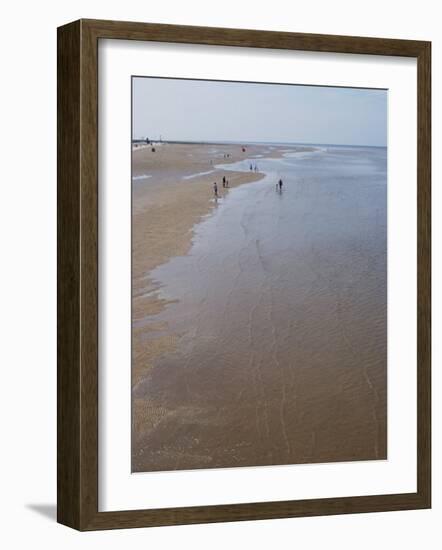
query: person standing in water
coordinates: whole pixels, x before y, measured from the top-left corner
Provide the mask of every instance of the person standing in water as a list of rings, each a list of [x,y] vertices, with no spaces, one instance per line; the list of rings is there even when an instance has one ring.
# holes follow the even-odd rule
[[[218,189],[217,184],[215,181],[213,185],[214,193],[215,198],[218,198]]]
[[[282,189],[283,183],[282,179],[279,179],[278,185],[280,193],[281,191],[282,193]]]

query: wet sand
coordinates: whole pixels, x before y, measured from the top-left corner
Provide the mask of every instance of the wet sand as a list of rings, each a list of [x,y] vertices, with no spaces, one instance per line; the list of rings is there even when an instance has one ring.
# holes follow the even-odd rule
[[[228,194],[230,190],[242,184],[257,181],[263,177],[262,173],[253,171],[245,173],[216,169],[216,165],[232,163],[245,158],[253,158],[258,166],[261,155],[267,158],[279,158],[288,147],[247,146],[245,153],[239,145],[169,144],[156,145],[154,154],[150,147],[142,146],[133,149],[132,174],[132,309],[133,331],[132,358],[132,378],[134,386],[146,375],[154,358],[173,346],[173,337],[151,339],[148,345],[144,343],[147,335],[163,328],[153,323],[140,328],[137,322],[162,310],[168,304],[155,294],[156,287],[148,276],[151,270],[173,257],[186,254],[190,247],[195,224],[215,207],[213,188],[213,182],[217,180],[220,199]],[[138,420],[139,414],[134,415],[135,426],[145,423],[146,418]],[[222,189],[222,176],[228,179],[229,189]],[[135,403],[135,410],[146,407],[145,403]]]
[[[286,180],[290,187],[284,196],[275,195],[273,179],[247,170],[217,170],[214,166],[256,157],[256,163],[272,167],[271,160],[298,148],[249,146],[244,154],[238,146],[198,145],[160,145],[154,154],[148,147],[133,153],[133,402],[132,471],[145,471],[378,459],[386,458],[386,219],[383,187],[363,185],[355,190],[340,178],[325,185],[313,179]],[[221,198],[217,205],[213,200],[212,182],[217,180]],[[223,174],[230,180],[231,196],[220,185]],[[329,166],[318,163],[318,172],[333,173]],[[289,228],[285,235],[280,233],[282,227]]]

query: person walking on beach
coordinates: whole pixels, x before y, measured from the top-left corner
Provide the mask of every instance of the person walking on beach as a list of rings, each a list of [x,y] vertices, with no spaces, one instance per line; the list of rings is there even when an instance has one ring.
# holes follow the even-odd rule
[[[226,178],[224,175],[222,180],[223,188],[227,187],[226,186]]]
[[[282,179],[279,179],[278,185],[279,187],[279,191],[282,192],[282,189],[283,183]]]
[[[250,171],[254,170],[253,169],[253,165],[251,163],[250,165]]]
[[[218,189],[217,184],[215,181],[213,185],[214,193],[215,198],[218,198]]]

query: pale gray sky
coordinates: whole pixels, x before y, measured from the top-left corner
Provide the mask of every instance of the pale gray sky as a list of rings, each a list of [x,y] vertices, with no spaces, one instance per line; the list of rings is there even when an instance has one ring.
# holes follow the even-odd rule
[[[133,77],[133,137],[156,139],[161,135],[163,140],[193,141],[292,142],[387,146],[387,90],[377,90],[271,84],[186,80],[140,77]]]

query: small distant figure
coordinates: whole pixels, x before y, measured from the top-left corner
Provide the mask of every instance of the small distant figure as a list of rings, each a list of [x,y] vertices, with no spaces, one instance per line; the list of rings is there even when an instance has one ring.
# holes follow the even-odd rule
[[[254,170],[256,173],[258,170],[258,168],[256,164],[255,163]]]
[[[224,175],[222,180],[223,184],[223,187],[225,187],[226,182],[226,178]]]
[[[151,151],[154,152],[156,151],[155,147],[152,147]]]
[[[253,165],[251,163],[250,165],[250,171],[254,170],[253,169]]]
[[[242,147],[242,152],[245,152],[246,151],[245,147]]]
[[[278,183],[279,191],[282,192],[283,183],[282,179],[279,179]]]
[[[214,193],[215,198],[218,198],[218,189],[217,184],[215,181],[213,185]]]
[[[228,188],[229,186],[229,182],[226,178],[225,187]]]

